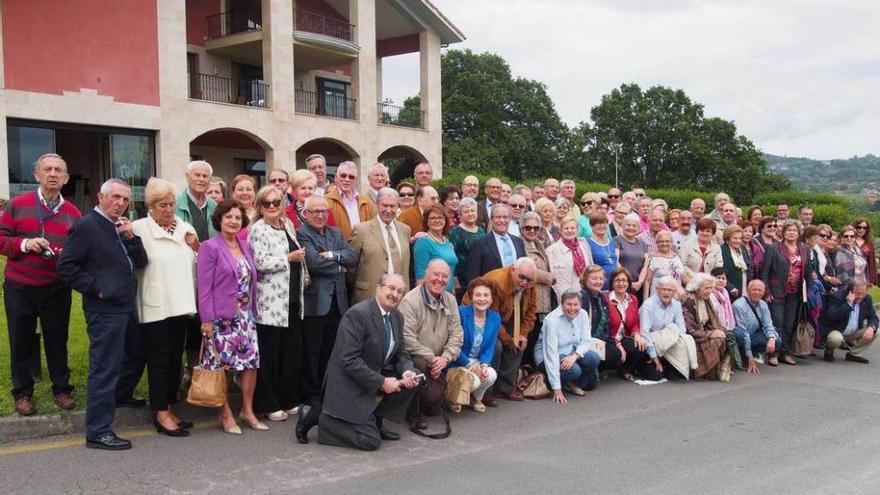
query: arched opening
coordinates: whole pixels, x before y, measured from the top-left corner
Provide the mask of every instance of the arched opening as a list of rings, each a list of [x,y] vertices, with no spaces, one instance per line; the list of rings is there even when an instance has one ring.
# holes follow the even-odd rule
[[[327,179],[329,183],[332,183],[337,166],[344,161],[355,161],[358,156],[352,148],[340,141],[330,138],[319,138],[307,142],[298,148],[296,152],[296,169],[302,169],[306,168],[306,158],[313,154],[320,154],[324,156],[326,160],[327,170]]]
[[[192,160],[205,160],[212,164],[215,175],[222,177],[227,181],[240,174],[246,174],[254,177],[261,186],[266,184],[266,151],[271,149],[265,142],[249,133],[235,129],[216,129],[200,135],[190,142],[190,156]]]
[[[378,160],[388,167],[391,181],[395,185],[400,182],[412,178],[415,167],[419,162],[426,161],[425,156],[413,148],[403,145],[398,145],[388,149],[379,155]]]

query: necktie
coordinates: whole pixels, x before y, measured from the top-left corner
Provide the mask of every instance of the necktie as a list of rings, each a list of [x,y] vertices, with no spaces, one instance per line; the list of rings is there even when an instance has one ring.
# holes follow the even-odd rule
[[[514,343],[518,345],[521,332],[521,305],[522,291],[518,291],[514,297],[513,304],[514,322],[513,337]]]
[[[402,267],[402,262],[400,250],[394,235],[390,224],[386,224],[386,228],[389,248],[390,248],[390,256],[392,263],[392,268],[394,269],[394,273],[398,271],[398,267]]]
[[[390,313],[383,316],[384,324],[384,333],[385,355],[384,357],[386,361],[390,352],[391,348],[392,332]]]
[[[509,237],[506,235],[501,236],[502,241],[503,257],[503,265],[508,266],[513,264],[515,260],[514,259],[513,251]]]

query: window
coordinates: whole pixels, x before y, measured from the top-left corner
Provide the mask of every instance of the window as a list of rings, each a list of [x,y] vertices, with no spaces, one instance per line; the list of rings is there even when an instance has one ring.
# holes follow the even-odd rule
[[[354,106],[350,101],[348,97],[350,87],[350,83],[320,78],[316,78],[318,89],[318,114],[332,117],[354,119]]]

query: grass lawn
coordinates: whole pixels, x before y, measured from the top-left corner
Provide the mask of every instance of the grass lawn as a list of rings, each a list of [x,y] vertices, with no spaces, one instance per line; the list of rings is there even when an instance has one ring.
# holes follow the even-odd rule
[[[88,338],[81,303],[80,294],[74,291],[71,312],[68,346],[69,357],[68,362],[71,372],[71,381],[75,388],[74,395],[77,401],[77,409],[84,409],[87,376],[88,372]],[[11,369],[7,319],[5,308],[0,313],[0,386],[0,416],[14,415],[14,402],[11,392]],[[48,371],[45,364],[44,351],[42,355],[42,377],[36,381],[34,395],[38,414],[55,413],[62,410],[55,405]],[[145,372],[135,394],[146,397],[146,374]],[[0,273],[5,267],[5,258],[0,258]],[[0,297],[4,291],[0,285]]]

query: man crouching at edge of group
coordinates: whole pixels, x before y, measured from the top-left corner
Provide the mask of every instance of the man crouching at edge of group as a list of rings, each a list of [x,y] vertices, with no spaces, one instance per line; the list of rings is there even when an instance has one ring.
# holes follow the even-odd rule
[[[405,282],[398,273],[382,276],[377,286],[376,296],[353,305],[342,317],[337,338],[326,374],[323,404],[313,407],[301,406],[295,432],[298,443],[308,443],[308,431],[318,425],[318,443],[372,451],[379,448],[382,440],[400,440],[400,435],[385,429],[383,419],[402,420],[419,382],[411,358],[403,347],[403,318],[397,307],[405,291]]]

